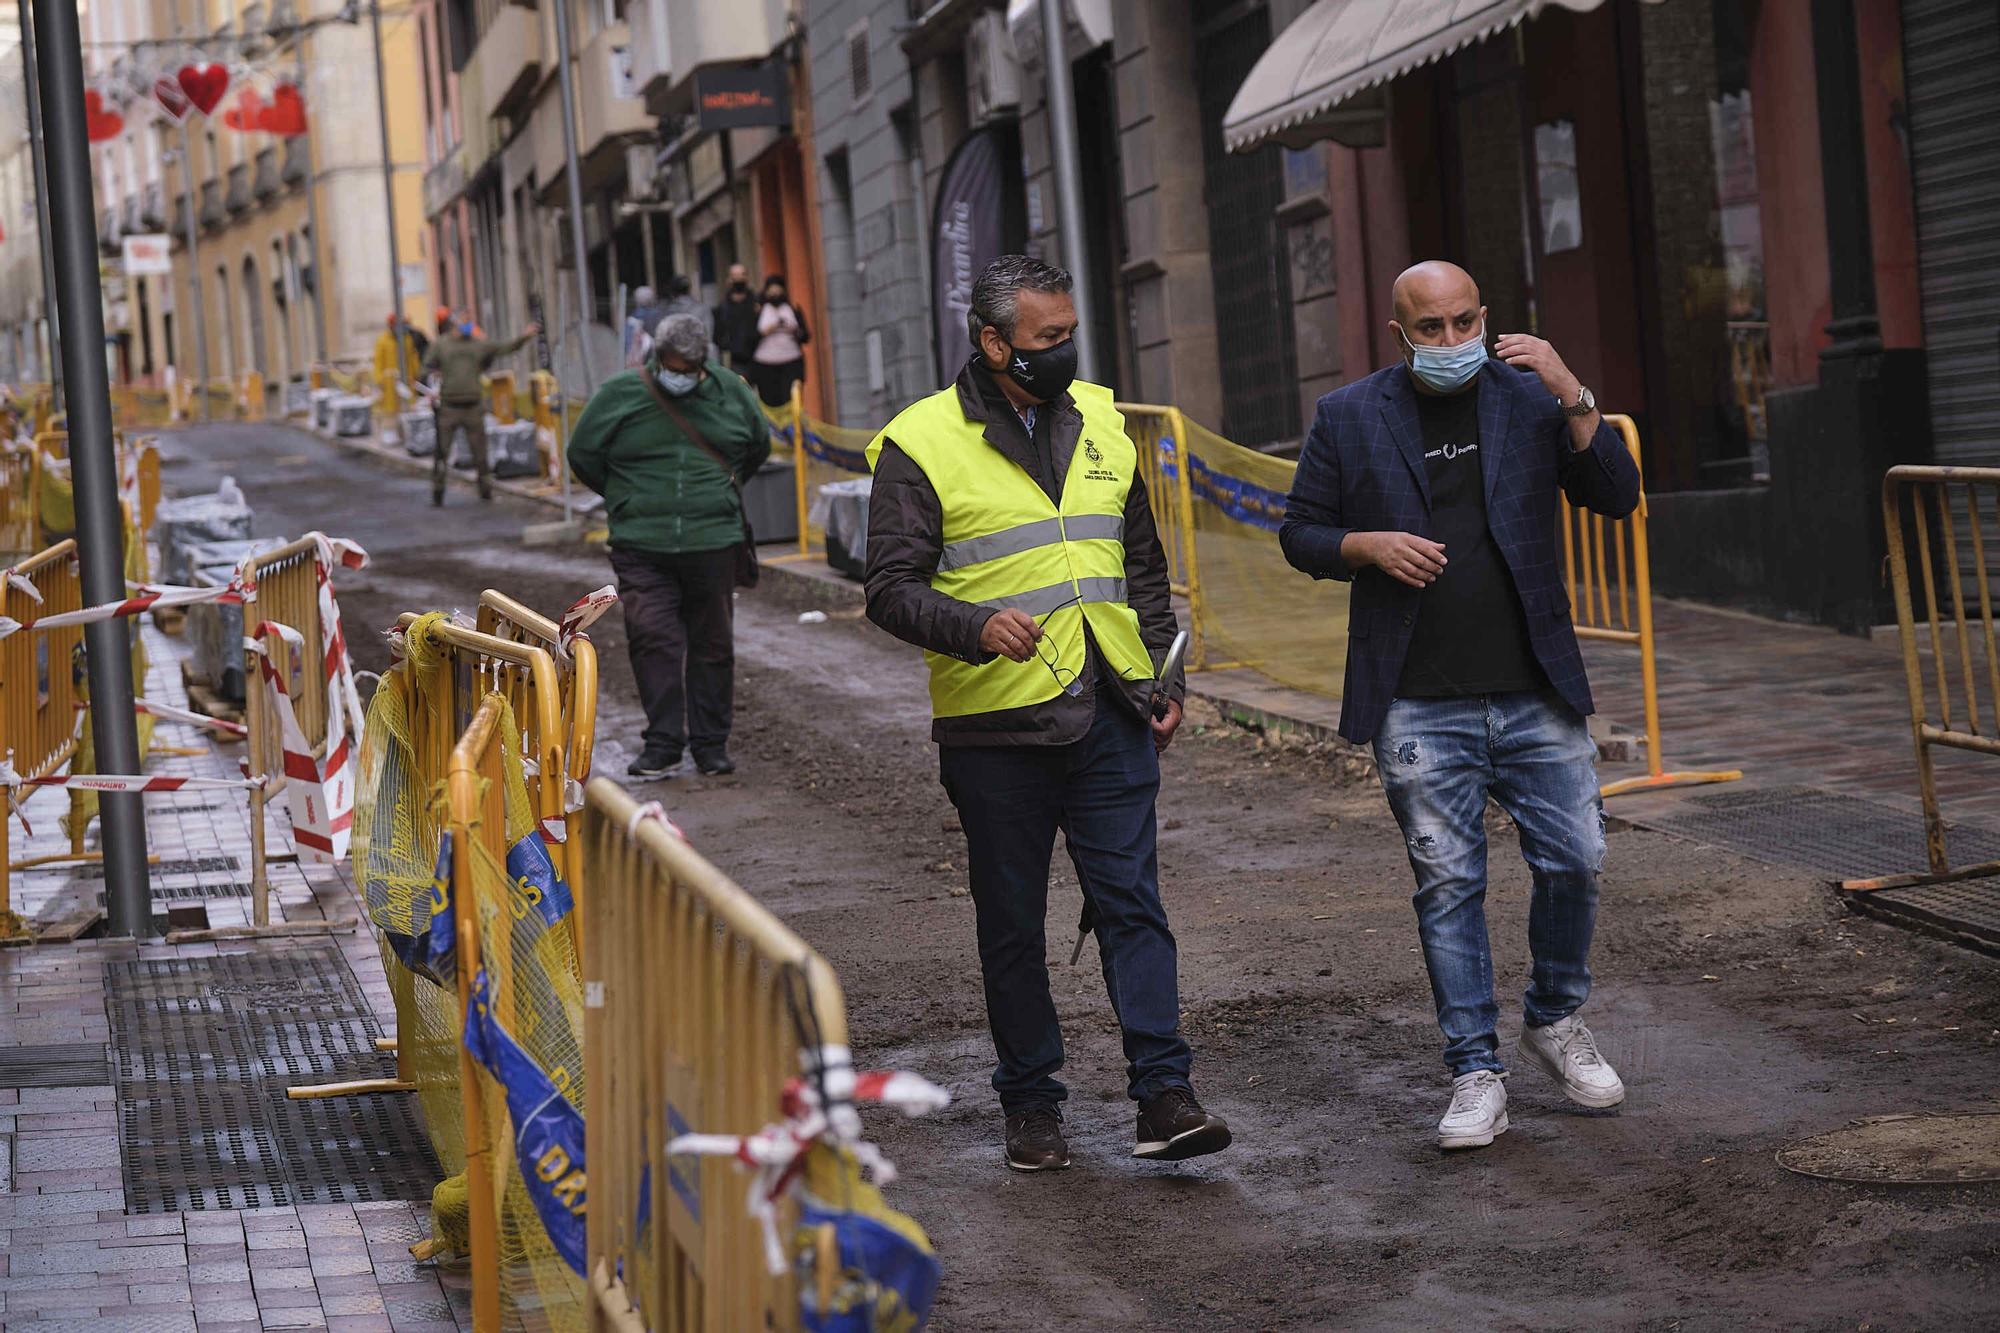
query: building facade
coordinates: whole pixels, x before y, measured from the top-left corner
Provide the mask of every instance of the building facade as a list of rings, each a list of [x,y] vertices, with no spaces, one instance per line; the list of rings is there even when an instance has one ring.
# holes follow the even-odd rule
[[[574,131],[590,302],[587,333],[579,333],[554,2],[526,6],[494,0],[425,0],[416,9],[422,34],[428,252],[438,299],[498,332],[538,316],[550,331],[558,373],[567,385],[584,380],[574,344],[591,345],[591,383],[619,365],[613,323],[624,295],[648,285],[662,294],[679,274],[707,301],[717,301],[728,265],[743,261],[755,275],[784,272],[810,326],[818,328],[820,251],[806,179],[809,102],[793,93],[802,83],[787,4],[772,0],[717,6],[690,0],[567,0],[576,105]],[[701,79],[775,91],[761,114],[741,98],[722,97],[725,125],[699,99]],[[811,347],[805,392],[814,400],[827,380]]]
[[[1490,332],[1528,331],[1550,338],[1608,409],[1632,415],[1643,436],[1657,587],[1856,630],[1885,621],[1879,475],[1896,461],[2000,461],[2000,141],[1982,130],[2000,116],[2000,10],[1975,0],[1487,0],[1444,6],[1314,0],[1064,0],[1064,42],[1074,92],[1088,254],[1068,257],[1094,295],[1099,376],[1130,400],[1173,403],[1241,444],[1282,454],[1297,449],[1321,394],[1397,360],[1388,297],[1396,273],[1419,258],[1450,258],[1474,272],[1490,310]],[[949,218],[965,152],[989,152],[1005,177],[981,201],[1008,220],[986,239],[1061,261],[1038,0],[809,0],[804,10],[820,126],[818,171],[844,425],[869,426],[950,374],[964,341],[952,322]]]

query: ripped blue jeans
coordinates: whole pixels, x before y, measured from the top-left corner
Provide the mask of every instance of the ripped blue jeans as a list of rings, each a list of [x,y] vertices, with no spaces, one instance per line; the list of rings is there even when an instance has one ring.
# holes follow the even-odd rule
[[[1532,972],[1524,998],[1526,1024],[1542,1027],[1562,1020],[1583,1005],[1592,984],[1588,963],[1605,841],[1593,745],[1584,720],[1551,690],[1436,699],[1396,699],[1373,743],[1381,781],[1405,840],[1417,887],[1413,900],[1447,1061],[1453,1075],[1504,1068],[1497,1051],[1493,968],[1485,915],[1487,844],[1484,817],[1489,795],[1515,823],[1533,881],[1529,920]]]

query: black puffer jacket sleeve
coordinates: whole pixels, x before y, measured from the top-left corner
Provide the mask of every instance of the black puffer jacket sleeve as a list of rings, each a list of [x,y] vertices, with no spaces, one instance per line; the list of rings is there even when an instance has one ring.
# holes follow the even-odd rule
[[[932,484],[921,468],[892,442],[884,441],[875,469],[869,512],[865,585],[869,620],[887,632],[919,647],[980,665],[993,658],[979,647],[980,634],[994,610],[955,599],[929,586],[942,556],[942,507]]]

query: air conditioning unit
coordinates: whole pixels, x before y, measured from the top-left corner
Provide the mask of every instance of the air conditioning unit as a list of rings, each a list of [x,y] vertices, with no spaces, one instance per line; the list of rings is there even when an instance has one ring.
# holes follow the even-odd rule
[[[965,55],[971,122],[975,127],[1018,114],[1020,106],[1020,66],[1005,17],[996,9],[981,12],[969,27],[965,41]]]

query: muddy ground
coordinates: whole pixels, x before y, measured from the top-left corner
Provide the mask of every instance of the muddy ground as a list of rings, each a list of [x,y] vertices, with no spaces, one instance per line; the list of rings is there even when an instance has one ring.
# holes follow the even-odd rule
[[[1587,1016],[1631,1091],[1618,1113],[1582,1112],[1530,1068],[1510,1081],[1512,1131],[1487,1150],[1444,1156],[1431,1135],[1449,1091],[1408,901],[1410,874],[1378,788],[1353,758],[1269,744],[1197,712],[1167,761],[1160,855],[1200,1093],[1234,1125],[1238,1144],[1223,1156],[1175,1167],[1135,1163],[1119,1045],[1091,946],[1069,967],[1078,893],[1061,857],[1050,909],[1050,958],[1069,1049],[1071,1172],[1025,1179],[1003,1169],[961,840],[935,776],[918,656],[853,616],[851,597],[774,573],[739,601],[737,777],[648,784],[703,851],[816,945],[840,973],[861,1059],[918,1070],[952,1089],[954,1106],[927,1121],[876,1117],[871,1128],[904,1172],[889,1196],[929,1228],[946,1269],[937,1329],[1990,1329],[2000,1325],[2000,1188],[1867,1189],[1792,1176],[1773,1162],[1780,1146],[1866,1115],[1994,1109],[2000,1045],[2000,962],[1843,912],[1816,881],[1649,832],[1613,825]],[[168,488],[189,490],[232,470],[259,506],[261,533],[323,527],[369,545],[375,568],[341,586],[341,604],[359,666],[383,666],[379,629],[401,611],[470,604],[492,585],[552,612],[609,575],[598,553],[522,549],[517,529],[549,512],[518,502],[429,509],[425,482],[294,433],[225,426],[176,438]],[[1508,826],[1493,832],[1490,916],[1510,1044],[1526,973],[1526,876]],[[605,667],[599,771],[621,776],[639,719],[617,613],[594,629]],[[821,625],[796,621],[812,605],[833,612]]]

